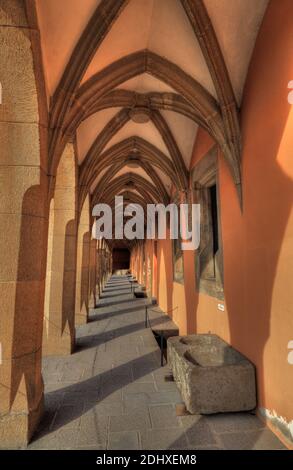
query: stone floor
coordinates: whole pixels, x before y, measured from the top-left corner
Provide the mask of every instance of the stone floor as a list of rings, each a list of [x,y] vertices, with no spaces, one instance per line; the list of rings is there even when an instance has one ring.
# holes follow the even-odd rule
[[[160,367],[160,352],[151,330],[145,327],[144,314],[146,299],[134,299],[130,291],[130,285],[126,277],[113,277],[105,289],[99,308],[92,311],[90,321],[87,325],[77,328],[77,351],[71,356],[44,359],[43,370],[45,385],[45,414],[38,431],[28,449],[146,449],[285,449],[282,444],[254,415],[245,413],[208,416],[176,416],[175,405],[182,402],[175,383],[164,380],[170,373],[168,366]]]

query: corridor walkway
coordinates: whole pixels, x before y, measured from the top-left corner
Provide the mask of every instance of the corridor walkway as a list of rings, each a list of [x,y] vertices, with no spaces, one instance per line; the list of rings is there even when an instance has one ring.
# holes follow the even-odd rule
[[[145,327],[144,307],[148,299],[134,299],[127,277],[112,277],[107,284],[99,307],[91,312],[90,323],[77,329],[77,351],[70,357],[53,357],[44,359],[43,370],[45,385],[45,401],[46,411],[37,433],[28,449],[225,449],[284,449],[279,440],[252,414],[240,414],[204,417],[198,416],[176,416],[176,404],[183,402],[174,382],[164,379],[171,374],[168,366],[160,367],[160,352],[151,330]]]

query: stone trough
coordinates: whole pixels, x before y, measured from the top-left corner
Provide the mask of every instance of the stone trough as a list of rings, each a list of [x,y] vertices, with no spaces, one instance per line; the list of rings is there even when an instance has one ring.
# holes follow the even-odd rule
[[[181,394],[187,410],[193,414],[209,414],[223,412],[247,411],[256,408],[256,394],[255,371],[254,365],[240,353],[216,335],[210,334],[200,334],[181,337],[180,336],[169,338],[167,347],[168,361],[172,369],[173,375]]]

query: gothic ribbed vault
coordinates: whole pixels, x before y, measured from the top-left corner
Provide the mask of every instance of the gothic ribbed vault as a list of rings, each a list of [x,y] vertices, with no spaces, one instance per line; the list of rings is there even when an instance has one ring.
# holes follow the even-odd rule
[[[79,166],[79,199],[78,204],[80,211],[86,197],[90,193],[91,203],[105,200],[105,188],[111,187],[111,197],[127,188],[129,201],[134,202],[138,194],[146,198],[148,194],[157,201],[168,202],[174,189],[185,194],[190,189],[189,168],[193,144],[199,127],[204,128],[218,145],[227,163],[241,202],[241,140],[239,128],[239,110],[244,82],[257,31],[267,4],[267,0],[259,0],[257,9],[251,2],[237,2],[229,7],[234,27],[226,27],[225,38],[219,26],[228,5],[210,0],[170,0],[157,0],[140,1],[136,0],[85,0],[80,10],[80,2],[63,2],[63,8],[56,2],[37,2],[47,86],[50,97],[50,115],[49,160],[52,192],[60,158],[67,142],[76,142]],[[235,24],[240,25],[243,15],[249,19],[250,34],[239,27],[237,41],[235,37]],[[59,16],[66,8],[67,24],[62,24],[62,44],[58,44],[58,35],[61,31]]]

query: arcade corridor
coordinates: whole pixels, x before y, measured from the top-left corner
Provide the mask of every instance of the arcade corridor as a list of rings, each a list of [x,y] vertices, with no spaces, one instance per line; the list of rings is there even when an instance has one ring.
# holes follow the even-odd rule
[[[293,184],[293,0],[0,0],[0,449],[82,449],[191,449],[293,449]],[[207,408],[186,405],[189,399],[211,397],[218,406]],[[157,223],[162,208],[166,230],[163,237],[155,225],[149,230],[150,208]],[[191,247],[186,225],[193,227],[194,207],[199,211],[195,231],[198,243]],[[176,340],[181,353],[169,354],[169,362],[160,368],[160,348],[174,352]],[[196,341],[206,337],[205,349]],[[145,325],[146,305],[151,316]],[[206,361],[197,361],[199,349]],[[170,206],[180,215],[172,217]],[[187,209],[181,222],[181,207]],[[234,376],[227,381],[225,372]],[[179,233],[173,237],[173,226]]]

